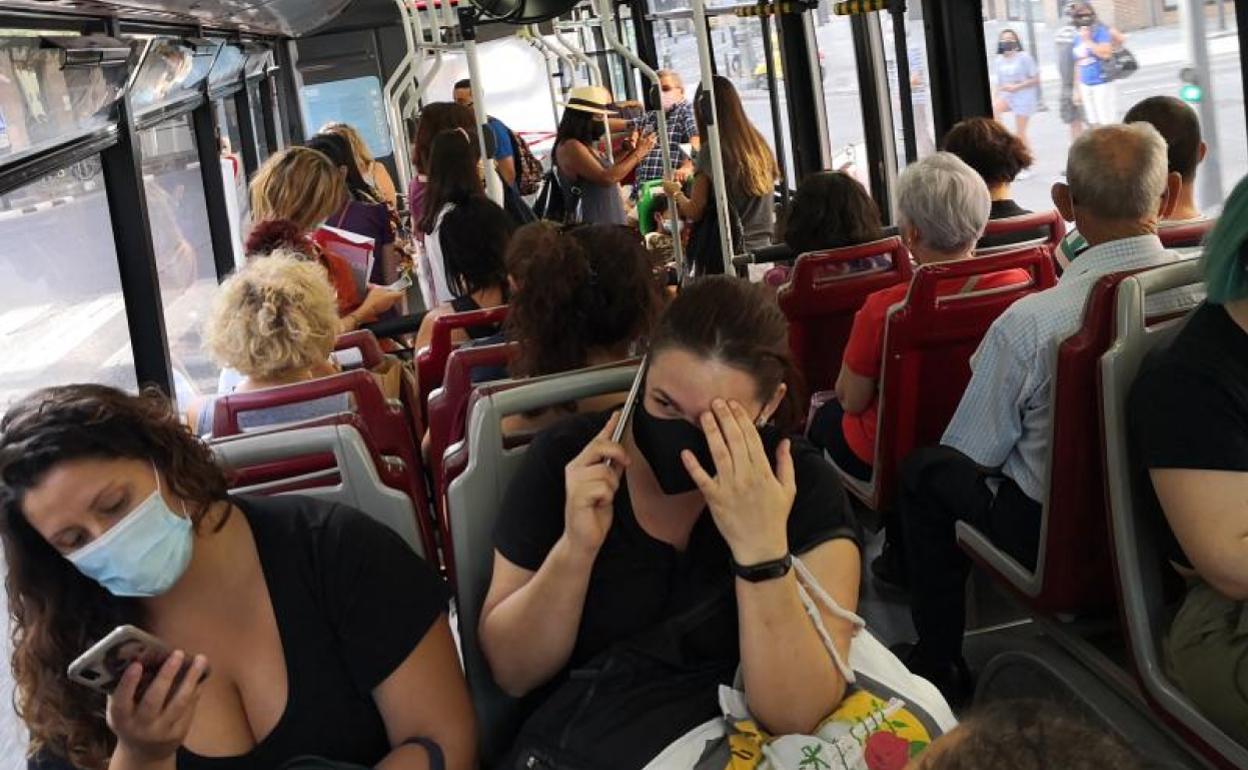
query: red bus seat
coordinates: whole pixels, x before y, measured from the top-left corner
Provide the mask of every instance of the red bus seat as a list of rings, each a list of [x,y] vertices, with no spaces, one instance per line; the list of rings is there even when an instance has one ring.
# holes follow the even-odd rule
[[[411,420],[413,435],[417,437],[423,436],[425,428],[422,419],[423,406],[420,401],[417,384],[410,368],[397,357],[389,357],[383,350],[374,334],[367,330],[358,330],[340,335],[336,341],[334,351],[339,354],[354,350],[361,360],[357,367],[344,366],[343,369],[362,368],[372,371],[378,369],[389,360],[401,367],[400,399]]]
[[[300,494],[350,505],[392,528],[422,557],[429,559],[437,555],[428,551],[417,525],[418,519],[410,496],[396,488],[400,471],[376,452],[358,415],[342,414],[294,427],[280,427],[213,440],[209,445],[218,459],[230,472],[232,494]]]
[[[345,393],[352,394],[355,409],[384,460],[401,470],[402,490],[411,497],[426,552],[432,560],[438,553],[434,522],[429,510],[429,497],[419,450],[419,438],[412,434],[412,419],[402,404],[386,399],[372,374],[364,370],[356,370],[296,384],[249,392],[235,393],[216,399],[212,436],[218,439],[239,434],[238,416],[242,413]]]
[[[1105,442],[1104,475],[1109,503],[1112,554],[1122,622],[1135,671],[1142,690],[1153,709],[1193,746],[1221,768],[1248,768],[1248,748],[1240,745],[1207,719],[1167,677],[1162,660],[1161,643],[1169,623],[1165,585],[1167,577],[1175,576],[1161,548],[1156,524],[1136,502],[1147,499],[1148,474],[1133,460],[1128,433],[1127,397],[1146,354],[1171,342],[1184,324],[1179,318],[1152,325],[1145,317],[1146,296],[1201,281],[1200,263],[1190,260],[1144,272],[1122,281],[1117,296],[1115,339],[1101,361],[1102,434]]]
[[[420,413],[423,419],[427,417],[427,402],[431,392],[442,384],[447,360],[455,346],[452,342],[452,331],[478,326],[500,324],[506,319],[507,305],[467,312],[442,315],[434,320],[430,344],[418,352],[416,358],[416,368],[419,391]]]
[[[798,257],[788,283],[778,291],[778,301],[789,322],[789,345],[811,391],[826,390],[834,385],[854,317],[867,295],[910,279],[912,274],[910,255],[897,236],[861,245],[805,254]],[[892,265],[863,272],[844,272],[846,262],[882,256],[890,257]]]
[[[1066,234],[1066,224],[1057,210],[1050,210],[988,221],[983,236],[998,236],[1043,229],[1047,227],[1049,231],[1047,237],[984,248],[976,249],[976,255],[981,256],[994,255],[1027,247],[1044,245],[1054,254]]]
[[[1115,297],[1120,283],[1137,271],[1125,271],[1100,278],[1088,296],[1080,329],[1060,344],[1052,386],[1047,491],[1041,518],[1040,548],[1034,573],[995,547],[983,534],[965,522],[957,523],[958,542],[971,557],[1036,612],[1055,614],[1082,614],[1113,606],[1114,596],[1112,564],[1105,556],[1110,547],[1107,525],[1108,506],[1102,472],[1104,447],[1100,433],[1100,402],[1098,382],[1101,360],[1114,337]]]
[[[872,482],[865,483],[842,471],[842,478],[849,490],[875,511],[890,510],[895,495],[901,463],[914,448],[937,443],[957,407],[970,376],[969,360],[994,320],[1014,302],[1024,296],[1054,286],[1056,279],[1049,248],[1035,245],[1014,252],[918,267],[905,301],[889,310],[884,340],[884,363],[880,378],[876,450]],[[1027,270],[1029,282],[955,295],[938,295],[939,283],[996,273],[1013,269]]]
[[[447,448],[463,437],[469,397],[474,387],[472,372],[479,367],[506,367],[518,346],[514,342],[496,345],[463,347],[452,351],[447,361],[444,382],[430,396],[428,404],[428,463],[432,473],[434,499],[444,536],[450,531],[446,523],[444,500],[446,485],[443,461]]]
[[[1164,246],[1169,249],[1181,249],[1198,248],[1202,246],[1204,239],[1216,224],[1216,218],[1164,225],[1158,229],[1158,234]]]

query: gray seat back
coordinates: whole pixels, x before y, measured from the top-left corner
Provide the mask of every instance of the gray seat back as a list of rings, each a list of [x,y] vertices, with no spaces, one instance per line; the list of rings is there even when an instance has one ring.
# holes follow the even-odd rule
[[[1132,460],[1126,399],[1147,353],[1172,341],[1182,326],[1183,318],[1148,327],[1145,317],[1145,295],[1192,283],[1199,276],[1200,265],[1195,259],[1140,273],[1123,281],[1117,292],[1115,340],[1101,362],[1102,402],[1113,549],[1129,645],[1139,678],[1152,701],[1237,767],[1248,767],[1248,751],[1207,720],[1165,674],[1160,645],[1167,628],[1163,578],[1170,568],[1163,554],[1159,534],[1140,501],[1147,499],[1148,478]]]
[[[628,390],[637,370],[635,366],[593,369],[538,379],[505,389],[487,391],[477,400],[468,418],[469,461],[464,471],[449,485],[447,505],[454,555],[458,621],[466,675],[478,718],[483,760],[489,764],[508,748],[519,718],[518,703],[497,688],[479,645],[478,630],[481,610],[491,579],[494,548],[493,532],[510,482],[520,467],[526,447],[505,448],[501,426],[502,417],[599,395]]]
[[[288,461],[314,454],[331,453],[336,467],[232,489],[233,494],[297,494],[340,503],[356,508],[395,530],[423,558],[427,558],[416,525],[416,515],[408,495],[384,485],[374,465],[373,454],[360,431],[344,423],[242,434],[212,442],[211,447],[219,462],[230,469]]]

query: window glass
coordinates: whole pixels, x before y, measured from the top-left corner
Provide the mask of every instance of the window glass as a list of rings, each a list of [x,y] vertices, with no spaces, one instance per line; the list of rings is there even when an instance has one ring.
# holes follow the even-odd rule
[[[214,107],[222,141],[221,152],[223,177],[227,193],[227,203],[231,216],[231,230],[236,249],[236,261],[241,261],[241,247],[242,237],[249,212],[249,200],[247,182],[241,152],[241,135],[237,110],[234,97],[226,97],[215,102]]]
[[[0,38],[0,162],[8,163],[21,156],[41,150],[79,135],[108,125],[126,76],[126,66],[62,67],[62,53],[54,49],[42,49],[31,38]]]
[[[907,67],[903,75],[909,84],[917,157],[922,158],[936,151],[933,115],[930,106],[929,74],[926,39],[919,6],[915,3],[908,13],[904,31],[894,27],[893,15],[885,13],[879,14],[891,101],[896,151],[899,166],[906,166],[904,134],[905,125],[901,104],[896,38],[899,33],[905,36]]]
[[[242,75],[243,68],[246,62],[246,56],[239,47],[231,45],[225,45],[217,57],[210,71],[209,78],[210,88],[216,88],[226,85],[236,83]]]
[[[815,32],[818,51],[819,69],[825,101],[827,127],[831,151],[831,167],[853,174],[869,190],[868,165],[854,42],[849,18],[828,14],[826,0],[815,13]]]
[[[14,400],[39,387],[76,382],[97,382],[134,390],[136,383],[110,216],[98,155],[94,156],[0,197],[0,274],[0,351],[0,414]]]
[[[131,92],[131,101],[139,114],[194,94],[199,86],[208,75],[214,51],[206,47],[198,56],[190,47],[173,40],[159,39],[149,43],[150,47],[135,77]]]
[[[326,123],[342,122],[351,124],[361,133],[374,157],[385,157],[392,154],[384,103],[379,79],[374,75],[303,86],[301,91],[306,130],[313,133]]]
[[[211,303],[217,284],[202,178],[189,116],[181,115],[140,132],[142,169],[156,257],[163,311],[180,404],[185,407],[187,396],[214,391],[218,372],[203,349],[201,338],[203,318]]]
[[[252,115],[252,120],[260,162],[263,163],[269,156],[271,151],[267,141],[267,134],[265,128],[261,98],[261,91],[264,81],[254,80],[248,82],[249,98]]]
[[[1105,70],[1087,56],[1083,30],[1055,2],[1017,2],[1011,6],[984,0],[986,57],[999,119],[1011,130],[1025,137],[1036,160],[1031,170],[1014,182],[1012,195],[1022,206],[1033,209],[1051,209],[1050,186],[1063,177],[1069,144],[1088,124],[1116,122],[1135,104],[1148,96],[1167,95],[1187,100],[1200,116],[1208,153],[1195,175],[1196,205],[1206,214],[1216,213],[1232,187],[1248,169],[1238,37],[1233,27],[1233,14],[1215,3],[1186,0],[1164,4],[1144,0],[1094,1],[1094,19],[1087,36],[1118,40],[1140,65],[1126,77],[1107,79]],[[1034,63],[1040,82],[1010,93],[1003,88],[1016,80],[1022,57]],[[1009,29],[1021,44],[1022,52],[998,53],[998,43]],[[1205,73],[1194,69],[1194,50],[1206,54],[1209,65]],[[1188,66],[1200,87],[1192,89],[1181,75]]]

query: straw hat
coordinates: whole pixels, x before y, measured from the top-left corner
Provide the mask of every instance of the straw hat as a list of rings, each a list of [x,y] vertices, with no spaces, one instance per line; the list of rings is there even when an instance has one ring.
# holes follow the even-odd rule
[[[572,88],[569,92],[567,101],[562,105],[569,109],[601,115],[612,115],[616,112],[608,108],[612,101],[611,93],[605,88],[601,86],[586,85]]]

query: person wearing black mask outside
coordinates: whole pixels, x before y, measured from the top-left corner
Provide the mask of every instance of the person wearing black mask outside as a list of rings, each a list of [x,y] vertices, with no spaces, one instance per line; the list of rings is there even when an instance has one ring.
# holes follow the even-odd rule
[[[740,664],[751,711],[770,734],[810,733],[840,702],[847,688],[843,665],[855,628],[860,566],[860,534],[839,479],[820,452],[800,438],[787,438],[801,421],[802,401],[787,343],[787,322],[761,287],[728,276],[713,276],[691,283],[664,312],[651,337],[646,378],[620,442],[611,440],[621,413],[597,413],[573,417],[537,437],[514,478],[496,529],[493,575],[482,613],[480,641],[497,683],[512,696],[536,692],[543,702],[533,720],[560,701],[560,686],[578,686],[568,675],[630,643],[656,636],[673,643],[671,667],[639,682],[674,696],[691,677],[699,680],[692,706],[679,712],[658,703],[671,719],[620,722],[639,766],[670,741],[719,713],[715,684],[729,682]],[[806,611],[796,574],[817,582],[833,600],[817,611],[831,638],[827,647]],[[612,767],[628,764],[612,754]]]

